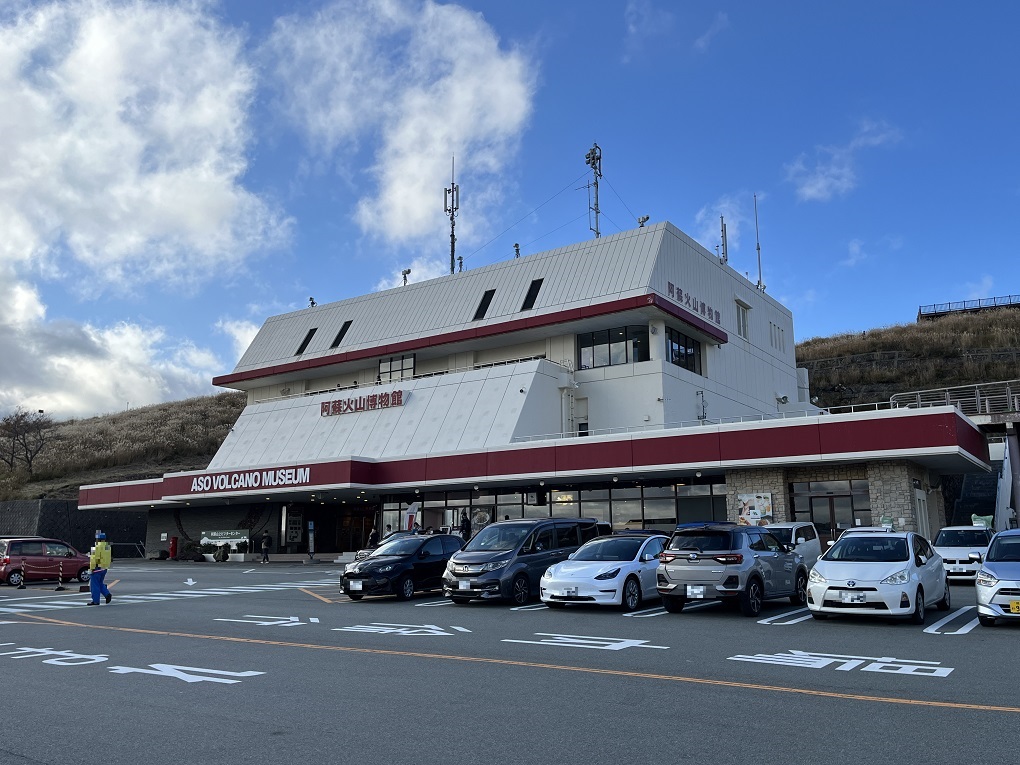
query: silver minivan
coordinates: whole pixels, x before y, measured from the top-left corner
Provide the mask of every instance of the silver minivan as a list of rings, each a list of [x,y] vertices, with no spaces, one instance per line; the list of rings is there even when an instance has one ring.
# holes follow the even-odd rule
[[[609,526],[592,518],[500,520],[483,528],[458,552],[451,557],[443,578],[443,593],[457,604],[465,604],[474,599],[503,599],[512,601],[516,605],[524,605],[538,593],[541,577],[549,566],[564,560],[584,543],[611,530]]]

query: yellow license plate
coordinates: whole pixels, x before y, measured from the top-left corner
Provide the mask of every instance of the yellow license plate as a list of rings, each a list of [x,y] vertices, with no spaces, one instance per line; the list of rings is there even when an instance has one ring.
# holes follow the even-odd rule
[[[1020,614],[1020,600],[1014,600],[1009,602],[1010,613],[1016,614]]]

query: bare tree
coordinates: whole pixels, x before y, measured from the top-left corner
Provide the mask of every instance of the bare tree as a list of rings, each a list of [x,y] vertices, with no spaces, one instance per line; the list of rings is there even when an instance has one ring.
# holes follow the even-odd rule
[[[42,411],[31,413],[19,407],[12,414],[0,419],[0,460],[13,470],[18,462],[23,462],[30,476],[32,474],[34,461],[49,441],[53,431],[54,421]]]

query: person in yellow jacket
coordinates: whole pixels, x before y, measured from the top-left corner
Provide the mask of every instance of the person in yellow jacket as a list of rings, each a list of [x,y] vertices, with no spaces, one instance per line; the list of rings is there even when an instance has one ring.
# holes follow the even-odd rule
[[[112,560],[111,548],[106,541],[106,535],[101,531],[97,531],[95,544],[90,553],[90,585],[91,601],[86,605],[99,605],[99,596],[103,595],[107,604],[111,602],[112,596],[104,581],[107,572]]]

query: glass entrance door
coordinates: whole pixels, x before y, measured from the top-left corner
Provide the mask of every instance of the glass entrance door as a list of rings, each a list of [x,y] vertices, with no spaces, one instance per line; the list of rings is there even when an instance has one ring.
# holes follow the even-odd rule
[[[845,530],[854,526],[853,505],[850,496],[810,497],[810,510],[811,520],[816,528],[824,550],[829,540],[835,540]]]

